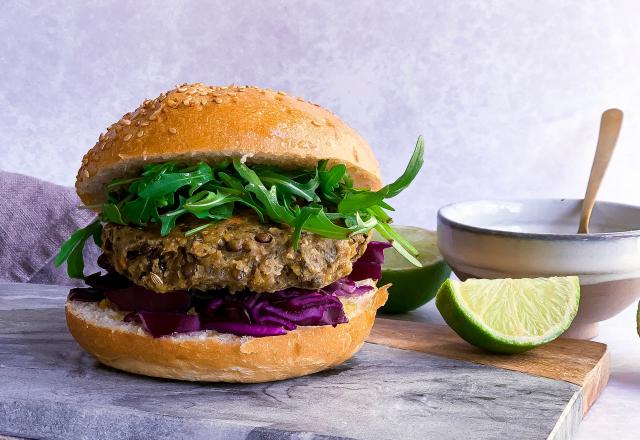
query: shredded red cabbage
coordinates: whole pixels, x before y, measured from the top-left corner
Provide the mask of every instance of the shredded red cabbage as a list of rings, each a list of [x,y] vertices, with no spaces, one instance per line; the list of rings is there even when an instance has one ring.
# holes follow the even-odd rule
[[[342,304],[335,294],[321,291],[311,291],[299,289],[288,289],[276,292],[263,294],[247,292],[234,294],[214,292],[208,303],[201,304],[198,308],[204,328],[235,334],[241,336],[271,336],[283,334],[288,331],[296,329],[298,325],[305,326],[331,325],[335,326],[341,323],[348,322],[343,310]]]
[[[390,243],[386,242],[376,241],[371,241],[367,246],[366,250],[362,256],[358,261],[364,261],[381,265],[384,263],[384,249],[392,247]]]
[[[104,292],[100,290],[92,288],[72,288],[69,293],[68,299],[73,301],[90,302],[97,302],[101,301],[104,297]]]
[[[110,269],[106,274],[102,274],[99,272],[95,273],[84,278],[85,284],[96,289],[103,290],[112,290],[124,288],[131,286],[132,283],[125,277]]]
[[[129,312],[123,321],[140,323],[144,329],[155,338],[175,333],[193,332],[207,329],[242,336],[264,337],[282,335],[301,326],[337,325],[348,321],[339,298],[359,296],[371,291],[375,287],[368,285],[358,286],[357,281],[370,278],[380,279],[383,250],[391,245],[384,242],[370,242],[363,256],[353,264],[353,273],[317,291],[292,288],[272,293],[243,292],[231,294],[224,290],[203,292],[176,291],[160,294],[135,285],[120,275],[111,271],[104,275],[98,273],[85,277],[85,282],[92,287],[71,289],[68,300],[98,302],[106,297],[121,310]],[[186,313],[193,308],[196,313]]]
[[[353,263],[352,273],[347,277],[354,281],[360,281],[366,279],[370,279],[379,280],[381,277],[381,266],[384,261],[384,249],[391,247],[391,244],[385,242],[371,241],[368,246],[362,257]]]
[[[137,322],[141,324],[143,328],[155,338],[175,333],[184,333],[193,332],[201,330],[201,326],[199,316],[190,314],[175,312],[153,312],[140,311],[127,314],[124,318],[124,322]]]
[[[364,294],[374,289],[374,286],[366,285],[358,286],[354,280],[349,277],[347,278],[343,278],[321,289],[323,292],[333,294],[339,297],[342,296],[359,296]]]

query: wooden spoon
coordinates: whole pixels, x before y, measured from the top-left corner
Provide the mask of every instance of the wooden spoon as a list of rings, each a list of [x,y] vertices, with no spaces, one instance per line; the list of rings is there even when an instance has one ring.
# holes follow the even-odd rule
[[[582,211],[578,233],[588,233],[588,227],[591,215],[599,188],[613,153],[618,137],[620,131],[623,118],[623,111],[614,108],[606,110],[602,115],[597,146],[586,191],[582,206]]]

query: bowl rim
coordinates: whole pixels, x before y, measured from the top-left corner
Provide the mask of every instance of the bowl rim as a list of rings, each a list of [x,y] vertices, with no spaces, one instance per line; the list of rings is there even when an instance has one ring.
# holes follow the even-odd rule
[[[560,233],[543,233],[529,232],[507,231],[472,225],[468,223],[459,222],[447,217],[445,211],[459,205],[474,203],[489,203],[493,204],[500,203],[555,202],[574,202],[581,203],[583,199],[567,198],[514,198],[510,199],[477,199],[455,202],[447,204],[439,208],[437,214],[437,221],[438,225],[443,224],[456,229],[482,234],[536,240],[592,241],[614,240],[630,238],[636,238],[640,236],[640,229],[625,231],[592,233],[586,234],[570,233],[572,234]],[[597,201],[596,204],[635,209],[640,212],[640,206],[608,201]]]

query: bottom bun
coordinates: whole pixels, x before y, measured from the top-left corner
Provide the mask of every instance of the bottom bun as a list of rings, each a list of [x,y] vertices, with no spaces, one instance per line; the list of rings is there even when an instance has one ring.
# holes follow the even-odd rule
[[[372,328],[376,312],[387,300],[387,285],[360,297],[342,299],[349,322],[335,326],[302,326],[281,336],[254,338],[223,334],[208,330],[204,331],[153,338],[137,324],[123,322],[121,312],[98,304],[67,300],[65,311],[69,330],[80,346],[105,365],[132,373],[157,377],[193,381],[230,382],[245,382],[250,383],[274,381],[311,374],[339,365],[351,357],[360,349]]]

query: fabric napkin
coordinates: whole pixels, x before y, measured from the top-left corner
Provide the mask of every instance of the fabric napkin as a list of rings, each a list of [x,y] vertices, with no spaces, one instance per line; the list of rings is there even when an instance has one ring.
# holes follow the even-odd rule
[[[82,283],[68,278],[65,265],[55,269],[52,262],[62,243],[77,229],[85,226],[93,220],[96,214],[92,211],[78,208],[81,203],[73,188],[61,186],[32,177],[8,172],[0,171],[0,281],[40,283],[45,284],[77,285]],[[99,254],[99,249],[90,239],[85,250],[85,274],[95,273],[98,269],[95,263]]]

